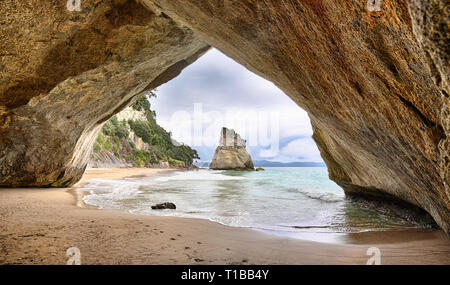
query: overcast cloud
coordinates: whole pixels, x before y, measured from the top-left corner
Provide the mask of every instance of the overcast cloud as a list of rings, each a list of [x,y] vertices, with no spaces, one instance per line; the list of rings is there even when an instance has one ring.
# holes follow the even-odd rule
[[[175,140],[190,145],[199,151],[201,160],[211,160],[219,140],[221,126],[233,128],[247,140],[248,149],[254,160],[262,159],[287,162],[296,161],[308,161],[321,162],[319,151],[311,138],[312,130],[309,119],[306,113],[272,83],[254,74],[224,55],[216,49],[212,49],[192,65],[186,68],[179,76],[160,87],[156,90],[157,98],[151,99],[152,108],[156,111],[156,118],[158,123],[167,130],[172,132],[172,136]]]

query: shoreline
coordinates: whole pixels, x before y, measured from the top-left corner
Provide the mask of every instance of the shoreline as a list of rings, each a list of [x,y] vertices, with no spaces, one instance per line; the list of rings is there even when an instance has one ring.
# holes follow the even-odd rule
[[[368,236],[373,236],[373,233],[392,233],[404,240],[413,240],[422,233],[427,233],[435,231],[435,229],[429,228],[420,228],[416,227],[406,228],[378,229],[364,230],[353,232],[314,232],[284,231],[261,227],[249,226],[234,226],[228,225],[207,217],[197,217],[175,216],[177,218],[183,218],[208,221],[214,223],[224,226],[241,229],[249,229],[256,232],[283,238],[307,241],[328,243],[335,244],[347,244],[351,241],[357,244],[361,243],[357,237],[364,237],[360,239],[366,240]],[[82,180],[70,189],[73,194],[76,198],[76,205],[79,207],[104,210],[97,206],[85,203],[83,197],[90,194],[87,190],[80,189],[88,183],[90,179],[97,178],[108,178],[115,179],[128,178],[151,177],[177,171],[188,171],[188,169],[170,168],[165,169],[143,168],[89,168],[86,172]],[[123,213],[127,213],[140,216],[153,216],[164,217],[164,216],[134,213],[122,210],[106,209],[107,210],[116,211]],[[400,242],[398,239],[394,242]],[[405,232],[405,235],[400,234]]]
[[[381,264],[450,264],[450,239],[441,231],[424,231],[420,230],[371,232],[345,235],[342,243],[318,242],[278,236],[255,229],[231,227],[207,220],[177,217],[146,216],[117,211],[99,209],[93,206],[80,208],[77,204],[76,187],[93,178],[120,178],[138,175],[155,175],[164,171],[176,171],[181,169],[101,169],[93,171],[89,169],[81,181],[71,189],[46,188],[0,189],[0,225],[2,229],[0,247],[0,264],[63,264],[67,262],[66,250],[74,246],[80,248],[82,264],[363,264],[371,257],[366,254],[368,247],[379,246],[381,253]]]
[[[70,188],[67,188],[68,192],[72,194],[75,198],[75,205],[78,207],[96,209],[100,209],[99,207],[92,205],[87,204],[83,202],[83,197],[89,194],[88,192],[78,188],[81,188],[88,184],[91,179],[101,178],[108,179],[135,178],[140,177],[150,177],[161,174],[179,171],[183,171],[186,169],[172,168],[136,168],[87,168],[84,174],[80,180]]]

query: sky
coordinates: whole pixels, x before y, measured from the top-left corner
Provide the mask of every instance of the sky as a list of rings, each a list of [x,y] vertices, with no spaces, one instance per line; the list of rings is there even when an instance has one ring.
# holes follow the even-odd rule
[[[318,149],[311,137],[312,130],[309,118],[306,112],[298,106],[286,95],[272,83],[253,73],[215,49],[211,49],[205,55],[183,70],[180,75],[156,89],[156,98],[151,98],[152,109],[156,111],[156,121],[164,128],[172,133],[172,138],[181,143],[189,145],[198,151],[202,161],[210,161],[219,142],[221,128],[225,127],[233,129],[247,141],[247,149],[251,155],[253,160],[265,160],[285,162],[301,161],[322,162]]]

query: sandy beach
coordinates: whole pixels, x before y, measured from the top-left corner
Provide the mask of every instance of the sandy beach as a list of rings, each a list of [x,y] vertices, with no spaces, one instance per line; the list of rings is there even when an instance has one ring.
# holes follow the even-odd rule
[[[0,264],[67,264],[66,250],[71,247],[80,248],[82,264],[362,264],[366,264],[368,259],[367,250],[371,247],[379,247],[381,254],[381,264],[450,264],[450,239],[441,231],[403,231],[375,232],[346,235],[342,243],[321,243],[277,236],[250,229],[229,227],[205,220],[173,217],[163,217],[135,215],[122,212],[96,209],[92,207],[84,207],[80,201],[81,195],[74,189],[54,189],[20,188],[15,189],[0,189],[0,225],[1,229],[0,244]],[[89,169],[78,185],[86,182],[93,178],[116,178],[145,175],[149,176],[169,170],[164,169]]]

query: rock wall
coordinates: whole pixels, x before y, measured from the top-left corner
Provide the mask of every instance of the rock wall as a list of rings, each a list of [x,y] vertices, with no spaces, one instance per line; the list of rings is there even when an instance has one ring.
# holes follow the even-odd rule
[[[165,15],[155,14],[133,0],[83,0],[80,12],[67,10],[65,1],[44,1],[22,0],[18,1],[1,1],[0,6],[0,93],[0,186],[69,186],[79,180],[88,162],[93,143],[103,123],[113,115],[131,103],[133,99],[178,75],[181,70],[202,55],[209,47],[188,29],[175,23]]]
[[[133,167],[133,164],[126,161],[123,157],[117,156],[113,153],[105,149],[100,149],[96,151],[94,147],[94,150],[90,157],[87,167],[94,168],[122,168]],[[147,119],[144,112],[135,110],[130,105],[115,115],[119,121],[126,120],[124,121],[133,120],[146,121]],[[134,131],[127,125],[126,125],[128,133],[128,141],[133,143],[138,150],[149,150],[149,145],[136,135]]]
[[[327,164],[331,178],[343,187],[347,194],[358,194],[399,199],[424,208],[448,233],[450,218],[450,194],[443,178],[448,172],[448,112],[443,114],[448,98],[448,87],[435,81],[436,76],[448,78],[448,71],[442,66],[448,66],[448,9],[443,9],[444,1],[388,0],[379,1],[380,9],[367,9],[367,1],[305,0],[301,1],[255,0],[232,1],[170,0],[142,0],[155,10],[163,11],[177,22],[184,24],[209,43],[254,72],[273,82],[297,103],[308,112],[315,131],[314,137]],[[426,23],[416,20],[421,13],[426,15]]]
[[[445,193],[447,197],[447,212],[449,207],[448,201],[450,198],[450,95],[449,77],[450,71],[450,11],[448,1],[434,0],[423,1],[417,0],[409,0],[409,5],[412,21],[412,29],[421,47],[424,51],[426,55],[429,68],[433,80],[439,89],[441,94],[442,103],[440,115],[440,121],[444,134],[438,145],[440,153],[439,161],[441,178],[444,184]]]
[[[94,152],[91,156],[87,166],[89,168],[124,168],[133,167],[133,165],[125,160],[116,156],[112,153],[106,150],[102,149],[97,152]]]
[[[121,111],[116,115],[118,120],[121,121],[123,120],[128,121],[128,120],[141,121],[147,122],[146,114],[142,111],[138,111],[129,106]],[[136,134],[127,124],[128,134],[128,139],[135,144],[136,148],[139,150],[149,150],[149,145],[143,141],[140,137],[136,135]]]
[[[95,134],[106,119],[126,106],[134,97],[172,78],[204,52],[212,45],[256,73],[273,82],[309,113],[314,129],[314,137],[327,164],[331,178],[342,186],[348,194],[355,193],[383,197],[393,197],[421,207],[431,214],[440,226],[448,233],[450,220],[449,165],[448,8],[444,1],[383,0],[379,9],[367,9],[365,1],[306,0],[298,1],[261,0],[217,1],[191,0],[141,0],[138,5],[133,1],[106,1],[82,0],[82,12],[67,12],[64,1],[0,1],[0,154],[0,186],[57,186],[74,184],[83,172]]]

